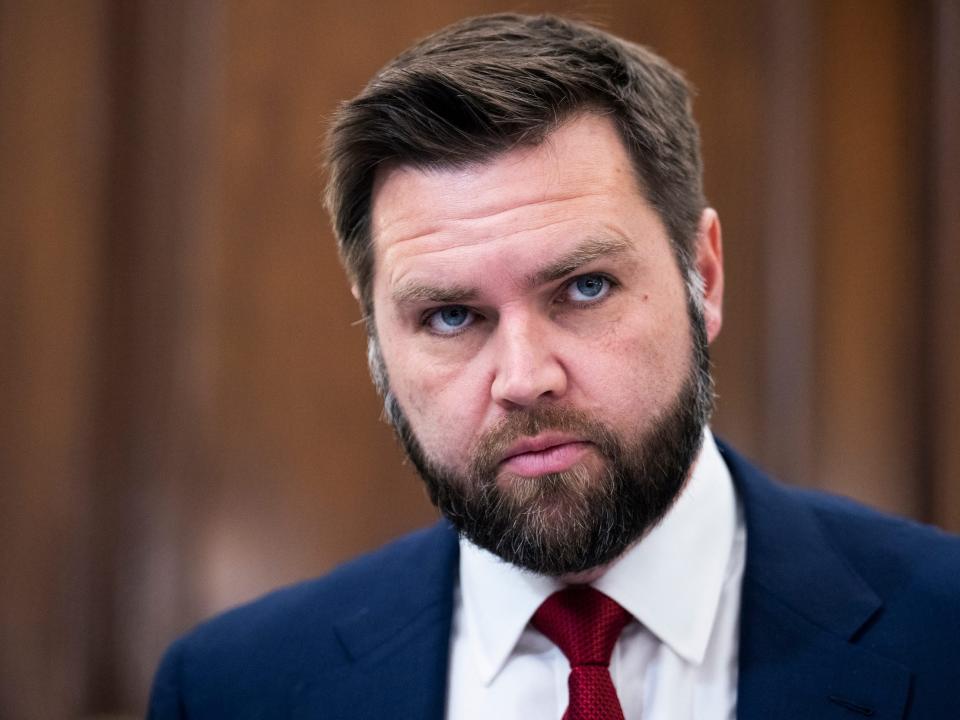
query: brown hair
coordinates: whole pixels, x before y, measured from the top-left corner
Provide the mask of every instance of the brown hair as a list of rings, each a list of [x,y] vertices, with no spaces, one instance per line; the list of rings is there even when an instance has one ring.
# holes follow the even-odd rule
[[[371,286],[374,268],[370,223],[372,186],[377,168],[389,162],[424,167],[454,167],[485,160],[517,146],[537,144],[576,112],[594,111],[609,115],[617,126],[635,168],[639,185],[665,224],[682,270],[690,269],[695,233],[704,201],[698,129],[692,117],[689,87],[678,70],[649,50],[585,24],[548,15],[532,16],[501,14],[468,19],[445,28],[415,44],[381,69],[357,97],[341,105],[328,135],[329,181],[326,198],[344,265],[357,288],[365,314],[372,312]]]

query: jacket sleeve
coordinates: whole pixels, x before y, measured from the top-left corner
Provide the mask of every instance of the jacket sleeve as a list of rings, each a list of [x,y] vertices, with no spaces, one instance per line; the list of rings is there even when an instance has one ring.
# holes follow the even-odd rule
[[[147,715],[147,720],[188,720],[181,694],[182,640],[171,645],[164,655],[154,678]]]

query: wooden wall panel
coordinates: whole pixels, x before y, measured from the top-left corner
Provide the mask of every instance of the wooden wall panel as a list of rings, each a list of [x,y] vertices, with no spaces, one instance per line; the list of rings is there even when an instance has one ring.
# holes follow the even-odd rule
[[[923,348],[928,355],[924,364],[926,420],[922,447],[930,453],[927,459],[931,482],[929,520],[955,532],[960,532],[960,319],[960,155],[960,3],[948,0],[934,2],[930,15],[932,72],[929,125],[930,137],[927,147],[928,172],[926,190],[930,215],[930,237],[927,247],[927,261],[923,267],[926,305],[924,310],[931,336]]]
[[[862,4],[853,0],[822,3],[818,19],[822,34],[820,62],[821,85],[817,105],[817,324],[819,333],[817,367],[817,440],[819,473],[815,483],[901,513],[918,516],[923,509],[915,490],[919,469],[916,452],[918,416],[919,270],[919,244],[912,240],[920,214],[916,205],[922,176],[917,171],[921,139],[912,135],[907,111],[913,100],[910,71],[917,59],[908,6],[894,0],[871,3],[871,11],[864,14]]]
[[[0,658],[0,716],[13,719],[69,717],[83,693],[85,654],[95,639],[86,634],[88,591],[85,569],[91,550],[88,543],[90,484],[85,469],[91,457],[93,388],[91,382],[96,344],[96,295],[103,276],[99,253],[102,234],[102,181],[107,153],[105,118],[105,72],[103,8],[99,2],[64,5],[54,2],[0,3],[0,409]]]
[[[762,143],[760,147],[764,160],[760,195],[754,197],[753,209],[762,208],[763,227],[761,280],[760,308],[747,308],[747,333],[756,333],[763,326],[763,372],[749,379],[753,384],[740,388],[741,392],[756,395],[763,405],[760,423],[761,442],[757,456],[779,479],[798,484],[813,484],[815,468],[815,376],[817,329],[815,319],[816,296],[816,252],[814,192],[818,156],[814,145],[816,76],[819,32],[812,3],[778,0],[766,4],[765,26]],[[731,294],[740,294],[736,284]]]
[[[152,1],[109,5],[108,31],[111,150],[105,189],[109,199],[101,256],[106,274],[99,300],[100,339],[96,355],[96,432],[90,474],[96,485],[91,502],[93,555],[88,572],[93,599],[88,630],[95,639],[87,658],[87,686],[81,712],[92,714],[136,709],[143,703],[158,657],[172,636],[199,614],[192,579],[194,536],[204,520],[201,510],[212,468],[208,455],[216,436],[209,407],[217,349],[211,314],[211,247],[218,178],[212,119],[218,109],[219,21],[216,3]]]

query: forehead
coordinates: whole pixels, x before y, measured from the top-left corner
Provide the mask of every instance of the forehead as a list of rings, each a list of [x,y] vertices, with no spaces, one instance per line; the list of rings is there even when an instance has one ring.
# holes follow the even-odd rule
[[[371,213],[374,268],[372,296],[379,296],[402,283],[418,282],[474,284],[480,279],[518,280],[535,270],[534,266],[575,251],[577,245],[596,240],[625,243],[640,253],[670,251],[663,224],[642,193],[627,152],[611,119],[590,113],[567,121],[537,146],[520,148],[501,154],[490,161],[459,168],[434,169],[402,166],[385,169],[375,183]]]
[[[374,184],[371,212],[371,228],[375,251],[378,255],[394,243],[423,238],[442,229],[445,224],[472,221],[479,224],[510,221],[512,212],[548,203],[561,203],[594,196],[605,198],[624,190],[637,197],[639,189],[628,155],[613,122],[599,115],[589,114],[576,117],[561,126],[536,146],[518,148],[499,155],[489,162],[476,163],[456,168],[423,168],[406,165],[390,167],[378,173]]]

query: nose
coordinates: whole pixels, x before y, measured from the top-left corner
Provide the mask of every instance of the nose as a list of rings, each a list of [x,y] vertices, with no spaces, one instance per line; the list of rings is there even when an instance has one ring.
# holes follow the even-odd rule
[[[496,355],[494,376],[491,387],[492,398],[499,405],[507,409],[529,406],[545,399],[561,397],[567,391],[568,376],[553,347],[549,329],[537,323],[537,319],[527,316],[508,318],[501,316],[494,346]]]

